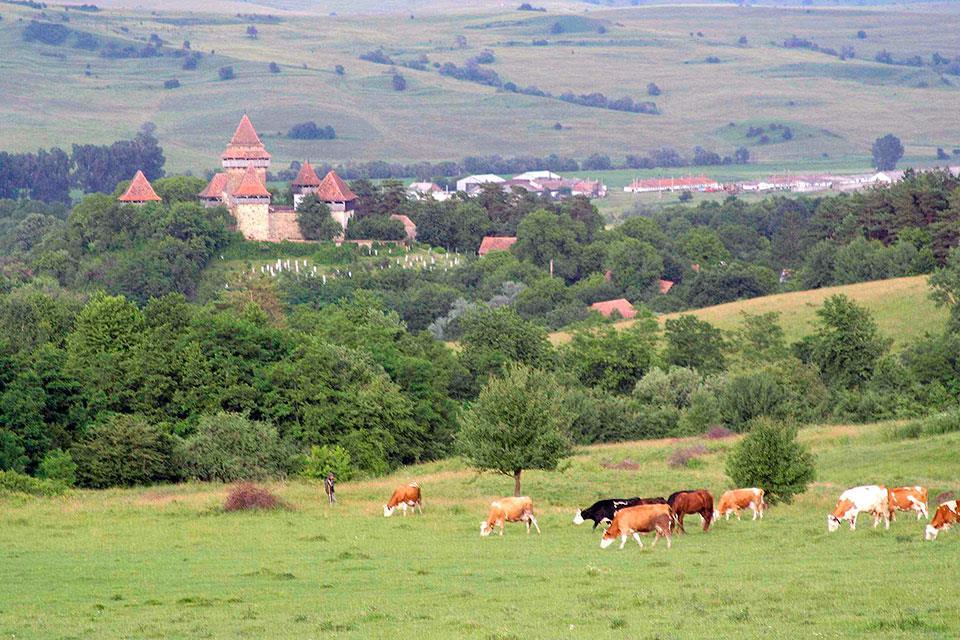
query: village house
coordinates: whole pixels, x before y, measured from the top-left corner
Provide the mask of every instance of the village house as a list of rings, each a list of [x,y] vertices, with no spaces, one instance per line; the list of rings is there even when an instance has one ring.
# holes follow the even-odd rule
[[[453,197],[453,193],[445,190],[435,183],[431,182],[415,182],[406,188],[408,196],[414,199],[419,200],[430,198],[441,202],[448,200]]]
[[[508,251],[517,241],[517,237],[497,236],[485,236],[482,241],[477,254],[482,257],[492,252],[501,251]]]
[[[143,205],[149,202],[160,202],[161,198],[157,195],[152,186],[141,170],[138,170],[127,189],[118,199],[121,203],[136,205]]]
[[[611,300],[598,302],[590,305],[590,308],[596,311],[606,318],[610,318],[615,313],[624,319],[633,319],[637,314],[636,310],[630,302],[623,298]]]
[[[506,181],[501,177],[493,174],[481,174],[468,176],[457,181],[456,186],[457,191],[466,193],[470,197],[480,192],[482,185],[489,184],[499,184]]]
[[[675,178],[671,177],[662,177],[646,179],[636,179],[624,188],[624,192],[633,193],[660,192],[688,191],[709,192],[722,190],[722,185],[716,181],[701,175]]]

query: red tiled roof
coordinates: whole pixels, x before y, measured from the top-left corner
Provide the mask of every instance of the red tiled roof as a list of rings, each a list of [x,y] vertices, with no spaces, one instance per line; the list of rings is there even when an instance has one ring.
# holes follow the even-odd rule
[[[258,146],[263,144],[259,137],[248,116],[244,114],[230,142],[231,145],[246,146]]]
[[[597,311],[605,317],[610,317],[614,311],[618,312],[621,317],[625,319],[629,319],[635,317],[637,313],[633,306],[628,300],[622,298],[606,301],[598,302],[591,305],[591,308]]]
[[[117,199],[121,202],[142,202],[153,201],[158,202],[162,199],[157,195],[152,186],[145,176],[142,171],[138,170],[126,191]]]
[[[301,166],[296,179],[290,184],[297,186],[318,186],[322,183],[313,168],[307,160]]]
[[[666,294],[671,290],[675,283],[670,280],[661,279],[658,281],[659,291],[662,294]]]
[[[224,191],[229,181],[229,175],[223,172],[214,174],[214,175],[207,186],[197,195],[203,199],[216,199],[222,197]]]
[[[271,195],[259,178],[255,167],[251,163],[247,168],[246,172],[238,186],[232,195],[236,197],[268,197]]]
[[[481,257],[491,252],[498,251],[507,251],[517,241],[517,237],[489,236],[485,236],[482,241],[478,253]]]
[[[247,115],[244,114],[226,150],[221,157],[225,159],[270,159],[270,155],[267,151]]]
[[[402,214],[390,214],[391,219],[399,220],[403,225],[408,239],[415,240],[417,232],[416,224],[407,216]]]
[[[353,193],[347,185],[335,172],[330,170],[320,184],[316,194],[319,200],[330,202],[346,202],[356,200],[357,196]]]
[[[684,177],[672,178],[674,177],[642,179],[634,180],[629,186],[632,188],[652,188],[673,189],[686,187],[691,188],[706,186],[715,186],[719,184],[716,181],[701,175],[701,176]]]

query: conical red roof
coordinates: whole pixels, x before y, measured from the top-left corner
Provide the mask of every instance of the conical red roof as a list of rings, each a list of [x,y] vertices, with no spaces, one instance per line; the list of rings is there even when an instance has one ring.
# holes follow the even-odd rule
[[[308,161],[305,161],[301,167],[296,178],[291,184],[295,186],[318,186],[322,183],[313,168]]]
[[[316,194],[319,200],[325,201],[346,202],[356,200],[357,196],[353,193],[347,185],[335,172],[331,170],[327,174],[321,183]]]
[[[158,202],[162,199],[157,195],[152,186],[141,170],[138,170],[125,193],[117,199],[121,202],[129,202],[131,203],[153,201]]]
[[[239,185],[232,195],[236,197],[270,197],[271,194],[260,180],[257,174],[256,168],[250,163]]]
[[[211,180],[205,189],[198,194],[200,198],[207,199],[213,199],[221,197],[229,181],[229,175],[225,173],[216,173]]]
[[[263,145],[253,125],[248,116],[244,114],[230,142],[231,145],[252,146]]]

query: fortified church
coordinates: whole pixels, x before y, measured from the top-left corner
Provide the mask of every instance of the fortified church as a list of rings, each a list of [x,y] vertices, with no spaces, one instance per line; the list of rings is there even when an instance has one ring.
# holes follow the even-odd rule
[[[244,115],[221,158],[222,171],[215,174],[207,186],[198,196],[205,206],[226,206],[236,221],[236,228],[246,239],[272,242],[304,240],[299,228],[295,209],[307,194],[314,194],[330,208],[331,216],[338,221],[345,230],[353,216],[357,197],[334,171],[329,172],[321,181],[308,161],[304,162],[291,186],[294,197],[294,206],[276,206],[271,203],[271,195],[266,186],[266,174],[272,160],[248,116]],[[143,174],[139,170],[126,192],[118,198],[122,203],[137,204],[160,200]]]

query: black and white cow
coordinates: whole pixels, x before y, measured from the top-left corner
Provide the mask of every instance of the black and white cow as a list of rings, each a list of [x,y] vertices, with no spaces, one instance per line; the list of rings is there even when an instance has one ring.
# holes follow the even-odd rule
[[[608,522],[612,520],[617,511],[627,507],[645,504],[666,504],[667,502],[663,497],[647,498],[634,497],[625,499],[621,498],[607,499],[598,501],[586,509],[578,510],[573,520],[574,525],[580,525],[586,520],[594,520],[593,530],[604,521]]]

